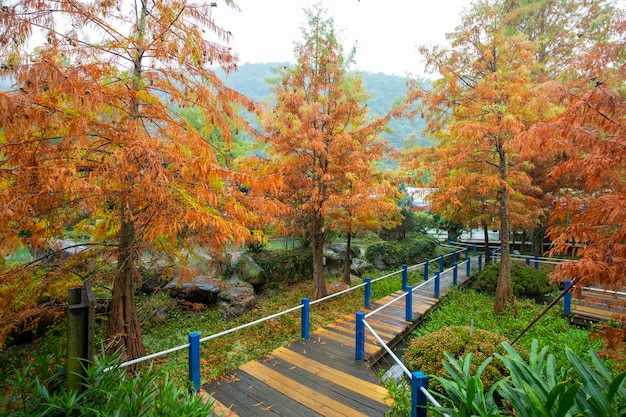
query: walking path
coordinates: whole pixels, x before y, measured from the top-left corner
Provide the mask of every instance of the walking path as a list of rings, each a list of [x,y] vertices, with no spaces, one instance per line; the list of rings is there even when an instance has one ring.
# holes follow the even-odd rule
[[[247,363],[230,373],[203,386],[203,390],[212,396],[216,403],[216,413],[231,417],[266,416],[338,416],[363,417],[384,416],[390,409],[391,399],[370,364],[384,356],[385,352],[376,339],[366,332],[365,361],[355,361],[355,314],[351,314],[311,333],[309,340],[296,341],[256,360]],[[413,310],[412,320],[405,321],[405,300],[400,300],[366,320],[388,346],[392,346],[410,332],[440,300],[434,298],[434,278],[412,294]],[[453,272],[450,270],[440,275],[440,296],[444,295],[453,284]],[[371,304],[373,310],[402,295],[402,290]],[[465,265],[461,264],[458,269],[458,282],[462,283],[469,279],[465,275]],[[476,266],[476,257],[471,263]]]

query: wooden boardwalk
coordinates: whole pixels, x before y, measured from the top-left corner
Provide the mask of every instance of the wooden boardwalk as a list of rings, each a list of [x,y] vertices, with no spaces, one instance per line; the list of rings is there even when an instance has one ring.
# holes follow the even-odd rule
[[[376,373],[369,364],[381,358],[386,353],[373,336],[366,331],[365,362],[355,361],[355,314],[351,314],[311,333],[310,339],[297,341],[275,350],[271,353],[248,363],[220,378],[203,385],[203,390],[212,396],[216,403],[216,414],[228,416],[296,416],[300,417],[319,416],[384,416],[391,404],[387,390],[383,387]],[[413,292],[413,316],[411,321],[405,321],[405,301],[400,300],[366,320],[388,346],[392,346],[414,328],[419,322],[439,301],[434,296],[434,281],[432,277],[427,284]],[[452,270],[440,276],[440,292],[443,296],[452,285]],[[372,304],[372,311],[404,293],[399,291]],[[458,267],[458,283],[466,282],[465,264]],[[476,259],[472,259],[472,265],[476,265]]]
[[[571,311],[570,318],[573,322],[580,324],[587,324],[591,322],[608,321],[615,318],[615,315],[622,315],[626,314],[626,296],[622,295],[626,293],[626,289],[622,289],[622,294],[617,294],[613,295],[600,292],[583,289],[580,298],[576,297],[572,297]]]

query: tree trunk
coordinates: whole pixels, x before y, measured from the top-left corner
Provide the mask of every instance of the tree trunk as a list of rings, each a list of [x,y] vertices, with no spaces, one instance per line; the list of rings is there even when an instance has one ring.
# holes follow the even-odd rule
[[[532,255],[543,256],[544,250],[543,244],[545,235],[545,226],[542,224],[537,224],[531,233],[532,233],[532,241],[531,245]]]
[[[311,295],[313,300],[325,297],[327,293],[324,274],[323,263],[324,231],[322,231],[323,221],[318,219],[313,226],[312,237],[313,265],[313,285]]]
[[[523,255],[526,253],[526,245],[527,233],[524,229],[521,234],[520,243],[520,254]]]
[[[128,219],[126,214],[122,214],[122,220],[120,230],[120,238],[118,252],[117,268],[115,274],[109,315],[106,332],[107,346],[107,353],[119,352],[125,360],[131,360],[145,355],[140,326],[136,310],[134,294],[135,282],[138,274],[135,268],[136,249],[134,245],[135,239],[135,230],[133,221]]]
[[[349,231],[347,234],[347,248],[346,252],[342,282],[348,285],[351,285],[351,268],[350,270],[351,264],[351,234]]]
[[[501,145],[498,146],[500,179],[503,184],[499,190],[500,204],[500,230],[501,252],[499,275],[496,290],[494,305],[494,314],[501,314],[509,307],[515,308],[515,302],[512,289],[511,274],[510,245],[509,241],[510,237],[509,214],[508,203],[508,189],[506,185],[507,174],[506,157],[505,151]]]
[[[489,229],[487,224],[483,224],[484,238],[484,246],[485,260],[485,264],[488,264],[490,261],[489,237],[488,233]]]

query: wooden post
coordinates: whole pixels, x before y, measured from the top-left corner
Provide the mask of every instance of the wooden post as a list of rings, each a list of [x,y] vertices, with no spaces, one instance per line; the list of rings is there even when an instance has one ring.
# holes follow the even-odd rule
[[[365,340],[364,335],[365,331],[365,327],[364,323],[365,315],[363,312],[356,312],[356,323],[355,346],[355,360],[360,361],[364,361],[364,348]]]
[[[200,336],[198,332],[193,332],[188,335],[189,349],[188,354],[189,376],[190,381],[193,383],[195,391],[198,392],[200,391]]]
[[[427,417],[426,402],[427,398],[421,390],[422,387],[426,389],[428,388],[428,382],[427,378],[425,374],[421,372],[412,372],[412,377],[411,379],[412,385],[411,417]]]
[[[408,271],[407,266],[408,265],[404,264],[402,266],[402,286],[403,290],[407,285],[408,279]]]
[[[413,310],[412,309],[412,286],[408,286],[403,289],[406,291],[405,306],[405,320],[408,321],[412,321]]]
[[[67,376],[68,390],[79,392],[85,390],[83,385],[86,367],[93,359],[95,355],[95,298],[91,289],[90,281],[86,279],[83,287],[75,287],[68,289],[68,304],[67,321],[68,325],[67,336],[68,353]]]
[[[310,305],[309,298],[303,298],[302,301],[301,324],[301,335],[303,340],[308,340],[310,336]]]

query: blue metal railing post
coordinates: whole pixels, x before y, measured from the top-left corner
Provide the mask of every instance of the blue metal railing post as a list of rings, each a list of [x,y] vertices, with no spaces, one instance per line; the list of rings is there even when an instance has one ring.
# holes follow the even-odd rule
[[[371,310],[371,280],[369,277],[365,277],[365,288],[364,293],[365,291],[364,300],[364,308],[369,310],[370,308]]]
[[[440,272],[443,272],[444,270],[444,255],[442,254],[440,254],[439,261],[439,268]]]
[[[476,256],[477,252],[477,249],[476,244],[473,244],[473,256]]]
[[[429,274],[429,259],[427,258],[425,258],[424,267],[424,279],[425,281],[428,280]]]
[[[535,269],[538,270],[539,268],[539,259],[538,255],[536,255],[534,256],[535,262]]]
[[[482,254],[479,254],[478,257],[478,270],[479,272],[482,271]]]
[[[466,263],[466,277],[470,277],[471,273],[471,258],[467,258]]]
[[[412,307],[412,286],[408,286],[403,289],[406,291],[405,306],[405,317],[406,321],[412,321],[413,312]]]
[[[494,252],[493,250],[489,250],[489,258],[492,264],[495,262],[494,259]]]
[[[529,266],[530,266],[531,262],[530,263],[530,258],[528,257],[526,257],[525,260],[526,265]]]
[[[440,274],[438,270],[436,273],[435,271],[434,286],[434,298],[440,298]]]
[[[188,344],[189,342],[188,355],[189,378],[193,385],[196,392],[200,392],[200,336],[198,332],[193,332],[188,335]]]
[[[453,285],[455,285],[455,287],[458,283],[458,266],[456,262],[453,265]]]
[[[465,249],[465,258],[468,259],[469,259],[469,246],[466,246]]]
[[[564,314],[569,315],[571,314],[571,291],[567,291],[564,295]],[[565,287],[563,288],[567,288],[570,286],[571,282],[570,280],[566,280],[564,283]]]
[[[408,271],[407,266],[408,265],[404,264],[402,266],[402,287],[403,289],[406,288],[408,280]]]
[[[453,253],[452,251],[451,258],[452,261],[451,261],[453,265],[456,263],[456,251],[454,251]]]
[[[426,402],[427,398],[421,390],[423,386],[426,390],[428,387],[428,382],[427,378],[425,374],[421,372],[412,372],[411,384],[412,386],[411,413],[411,417],[426,417],[427,415]]]
[[[310,336],[310,305],[309,298],[303,298],[302,301],[301,324],[301,336],[303,340],[308,340]]]
[[[365,318],[365,313],[361,312],[356,312],[356,324],[355,347],[355,360],[360,361],[364,361],[364,352],[365,336],[364,338],[365,330],[364,320]]]

